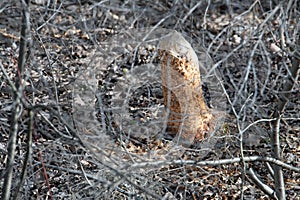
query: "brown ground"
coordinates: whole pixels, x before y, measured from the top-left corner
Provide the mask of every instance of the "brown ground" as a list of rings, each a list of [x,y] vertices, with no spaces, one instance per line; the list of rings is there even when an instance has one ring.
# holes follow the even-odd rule
[[[291,63],[299,17],[299,5],[292,5],[289,10],[285,4],[280,11],[270,0],[255,4],[251,1],[226,1],[212,0],[210,5],[191,0],[167,1],[107,1],[99,2],[91,0],[46,2],[34,0],[31,9],[32,42],[26,66],[24,99],[26,103],[19,124],[19,133],[17,143],[17,152],[14,169],[13,190],[17,186],[26,153],[26,148],[28,125],[28,109],[35,105],[43,105],[34,118],[33,153],[30,160],[24,185],[21,190],[20,199],[111,199],[197,199],[229,199],[240,198],[242,187],[245,199],[269,199],[243,172],[242,163],[237,163],[215,167],[206,166],[171,164],[153,165],[156,161],[176,159],[211,160],[230,158],[240,156],[239,134],[238,125],[242,129],[259,119],[269,119],[275,108],[279,93],[283,86]],[[103,141],[81,141],[76,136],[90,133],[72,122],[74,110],[72,106],[74,96],[72,92],[75,79],[87,66],[90,60],[96,60],[92,53],[97,48],[102,56],[100,42],[106,41],[121,32],[133,28],[148,28],[156,25],[162,28],[174,29],[191,39],[194,49],[201,44],[217,64],[217,68],[231,104],[227,103],[228,116],[214,147],[203,157],[201,150],[205,145],[193,147],[182,152],[182,147],[177,150],[169,146],[170,140],[167,136],[156,138],[145,138],[131,137],[117,129],[113,118],[107,115],[108,129],[101,132]],[[21,17],[21,6],[19,1],[5,1],[0,4],[0,60],[5,70],[0,71],[0,159],[1,179],[0,184],[2,188],[5,165],[7,158],[7,146],[10,126],[11,106],[13,102],[12,92],[7,79],[15,80],[17,70]],[[282,116],[280,133],[283,161],[295,167],[300,167],[300,133],[299,78]],[[132,64],[136,66],[148,59],[147,55],[138,55],[136,60],[124,53],[115,57],[116,66],[106,60],[98,74],[99,88],[104,85],[110,88],[122,79],[123,74]],[[253,126],[244,133],[244,155],[271,156],[271,146],[268,134],[272,133],[268,122],[262,122]],[[288,199],[299,199],[300,174],[286,169],[284,173],[286,191]],[[274,183],[265,164],[260,162],[253,162],[248,165],[256,170],[259,177],[273,188]],[[104,105],[109,105],[110,97],[109,89],[105,90]],[[137,98],[131,104],[134,108],[146,102]],[[156,104],[161,104],[159,92],[153,100]],[[73,132],[71,128],[81,131]],[[148,162],[152,165],[141,165]],[[99,146],[91,147],[99,142]],[[225,2],[232,2],[230,6]]]

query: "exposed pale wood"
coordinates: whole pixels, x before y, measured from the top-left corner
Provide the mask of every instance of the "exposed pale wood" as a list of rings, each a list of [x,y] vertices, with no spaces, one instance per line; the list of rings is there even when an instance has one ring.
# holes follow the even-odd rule
[[[168,117],[168,126],[167,131],[175,135],[179,143],[186,146],[192,144],[195,138],[202,141],[205,137],[205,133],[209,131],[212,126],[213,116],[205,103],[202,91],[198,59],[196,54],[190,44],[184,39],[182,35],[175,31],[174,31],[161,41],[159,46],[161,59],[162,81],[163,89],[164,103]]]

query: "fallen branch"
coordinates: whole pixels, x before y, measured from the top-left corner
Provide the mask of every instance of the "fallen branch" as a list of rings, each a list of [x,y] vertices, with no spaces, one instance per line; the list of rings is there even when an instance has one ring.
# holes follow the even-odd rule
[[[217,166],[226,164],[230,164],[242,162],[242,158],[233,158],[231,159],[225,159],[210,161],[205,161],[185,160],[164,161],[146,162],[136,163],[129,166],[125,166],[123,167],[135,168],[150,167],[166,165],[186,165],[207,166]],[[295,172],[300,172],[300,168],[295,167],[287,164],[279,160],[270,157],[250,156],[249,157],[245,157],[243,158],[244,162],[254,162],[256,161],[269,162]]]
[[[267,194],[274,199],[276,199],[275,192],[274,190],[267,185],[262,182],[257,176],[253,170],[254,169],[250,168],[247,173],[253,182],[263,191]]]

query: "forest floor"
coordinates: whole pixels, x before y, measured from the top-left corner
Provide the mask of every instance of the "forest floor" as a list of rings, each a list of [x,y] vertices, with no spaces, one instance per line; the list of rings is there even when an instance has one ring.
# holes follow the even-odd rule
[[[189,163],[185,161],[212,161],[240,157],[242,148],[244,156],[272,157],[272,148],[269,135],[273,133],[269,120],[274,112],[292,60],[292,45],[295,41],[297,22],[296,8],[287,9],[285,4],[281,9],[275,5],[258,1],[231,1],[231,6],[220,0],[207,1],[103,1],[99,2],[91,0],[71,1],[57,1],[33,0],[31,7],[31,40],[24,79],[24,105],[20,120],[14,171],[13,191],[17,187],[27,151],[29,110],[34,108],[33,151],[28,166],[25,182],[20,192],[21,199],[201,199],[240,199],[242,194],[245,199],[271,199],[253,181],[244,170],[253,168],[259,179],[274,189],[274,183],[268,162],[248,162],[244,167],[242,162],[214,166]],[[222,94],[226,102],[226,117],[212,145],[195,144],[188,148],[170,146],[172,142],[168,137],[130,137],[129,131],[120,131],[114,115],[110,117],[100,109],[114,109],[111,99],[117,99],[112,90],[120,85],[131,66],[137,68],[150,61],[154,52],[149,47],[146,52],[141,51],[135,56],[133,46],[143,38],[131,37],[131,33],[143,35],[153,28],[160,29],[160,37],[169,30],[175,30],[182,34],[192,45],[200,59],[202,46],[214,61],[216,69],[223,86]],[[4,68],[0,72],[0,184],[2,188],[10,127],[10,119],[12,115],[13,91],[8,80],[14,81],[17,73],[22,7],[19,1],[5,1],[0,6],[0,61]],[[299,87],[300,81],[298,77],[282,116],[280,127],[280,136],[282,155],[282,161],[295,167],[300,167],[300,106]],[[89,123],[95,119],[89,118],[90,104],[79,118],[74,119],[76,111],[74,106],[78,101],[75,87],[81,74],[95,76],[97,88],[103,95],[103,105],[97,108],[95,99],[81,99],[85,103],[89,101],[98,111],[99,132],[87,128]],[[151,91],[158,91],[155,96],[145,100],[149,87],[141,88],[134,93],[132,98],[128,97],[132,110],[145,106],[144,102],[162,105],[161,88],[156,85],[151,85]],[[300,199],[300,174],[288,169],[284,169],[284,176],[287,199]],[[206,100],[218,103],[216,97],[205,94]],[[106,48],[114,45],[121,49],[108,52]],[[208,148],[208,153],[201,153],[203,147]],[[144,78],[135,74],[134,79]],[[142,113],[144,119],[150,113]],[[242,131],[243,137],[242,147],[240,141]],[[210,64],[204,62],[204,68]],[[79,95],[88,93],[88,89]],[[209,87],[203,91],[209,92]],[[129,33],[126,38],[121,37]]]

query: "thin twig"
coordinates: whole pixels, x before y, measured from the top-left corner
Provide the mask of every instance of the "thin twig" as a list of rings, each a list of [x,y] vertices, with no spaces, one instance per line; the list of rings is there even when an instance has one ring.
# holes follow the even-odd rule
[[[238,163],[242,161],[242,158],[238,157],[235,158],[207,161],[185,160],[164,161],[146,162],[142,162],[130,165],[130,166],[126,165],[123,167],[134,168],[151,167],[155,166],[172,165],[186,165],[207,166],[217,166],[221,165],[228,164]],[[247,162],[253,162],[257,161],[268,162],[272,163],[295,172],[300,172],[300,168],[295,167],[278,160],[271,157],[250,156],[246,156],[248,157],[244,157],[244,161]]]
[[[34,118],[34,114],[32,110],[30,111],[29,112],[29,127],[27,135],[27,152],[25,157],[21,175],[20,182],[14,194],[14,198],[12,199],[16,200],[18,199],[18,195],[20,190],[24,183],[26,177],[28,165],[27,165],[32,154],[32,140],[33,130]]]
[[[280,136],[280,126],[281,116],[284,110],[285,106],[289,100],[289,97],[293,87],[297,79],[299,73],[300,65],[300,50],[299,52],[300,44],[300,36],[298,36],[297,40],[296,49],[294,55],[292,59],[292,67],[290,70],[286,80],[285,83],[284,87],[280,93],[279,100],[273,116],[276,120],[276,121],[272,123],[273,127],[273,131],[271,135],[272,148],[274,156],[274,158],[279,159],[281,159]],[[280,166],[276,165],[274,165],[274,178],[276,189],[276,194],[277,198],[283,200],[286,198],[285,191],[283,172]]]
[[[0,199],[6,200],[10,199],[11,188],[12,184],[13,172],[13,167],[15,158],[16,150],[16,145],[17,135],[19,128],[18,122],[21,116],[22,110],[22,102],[21,100],[23,92],[23,76],[25,65],[26,56],[28,48],[27,47],[28,41],[30,38],[30,13],[29,6],[30,0],[25,0],[21,2],[23,6],[23,11],[21,33],[20,46],[19,51],[18,66],[16,84],[17,94],[14,95],[14,102],[12,108],[12,113],[11,126],[8,145],[8,159],[6,165],[6,172],[2,190],[2,198]]]

